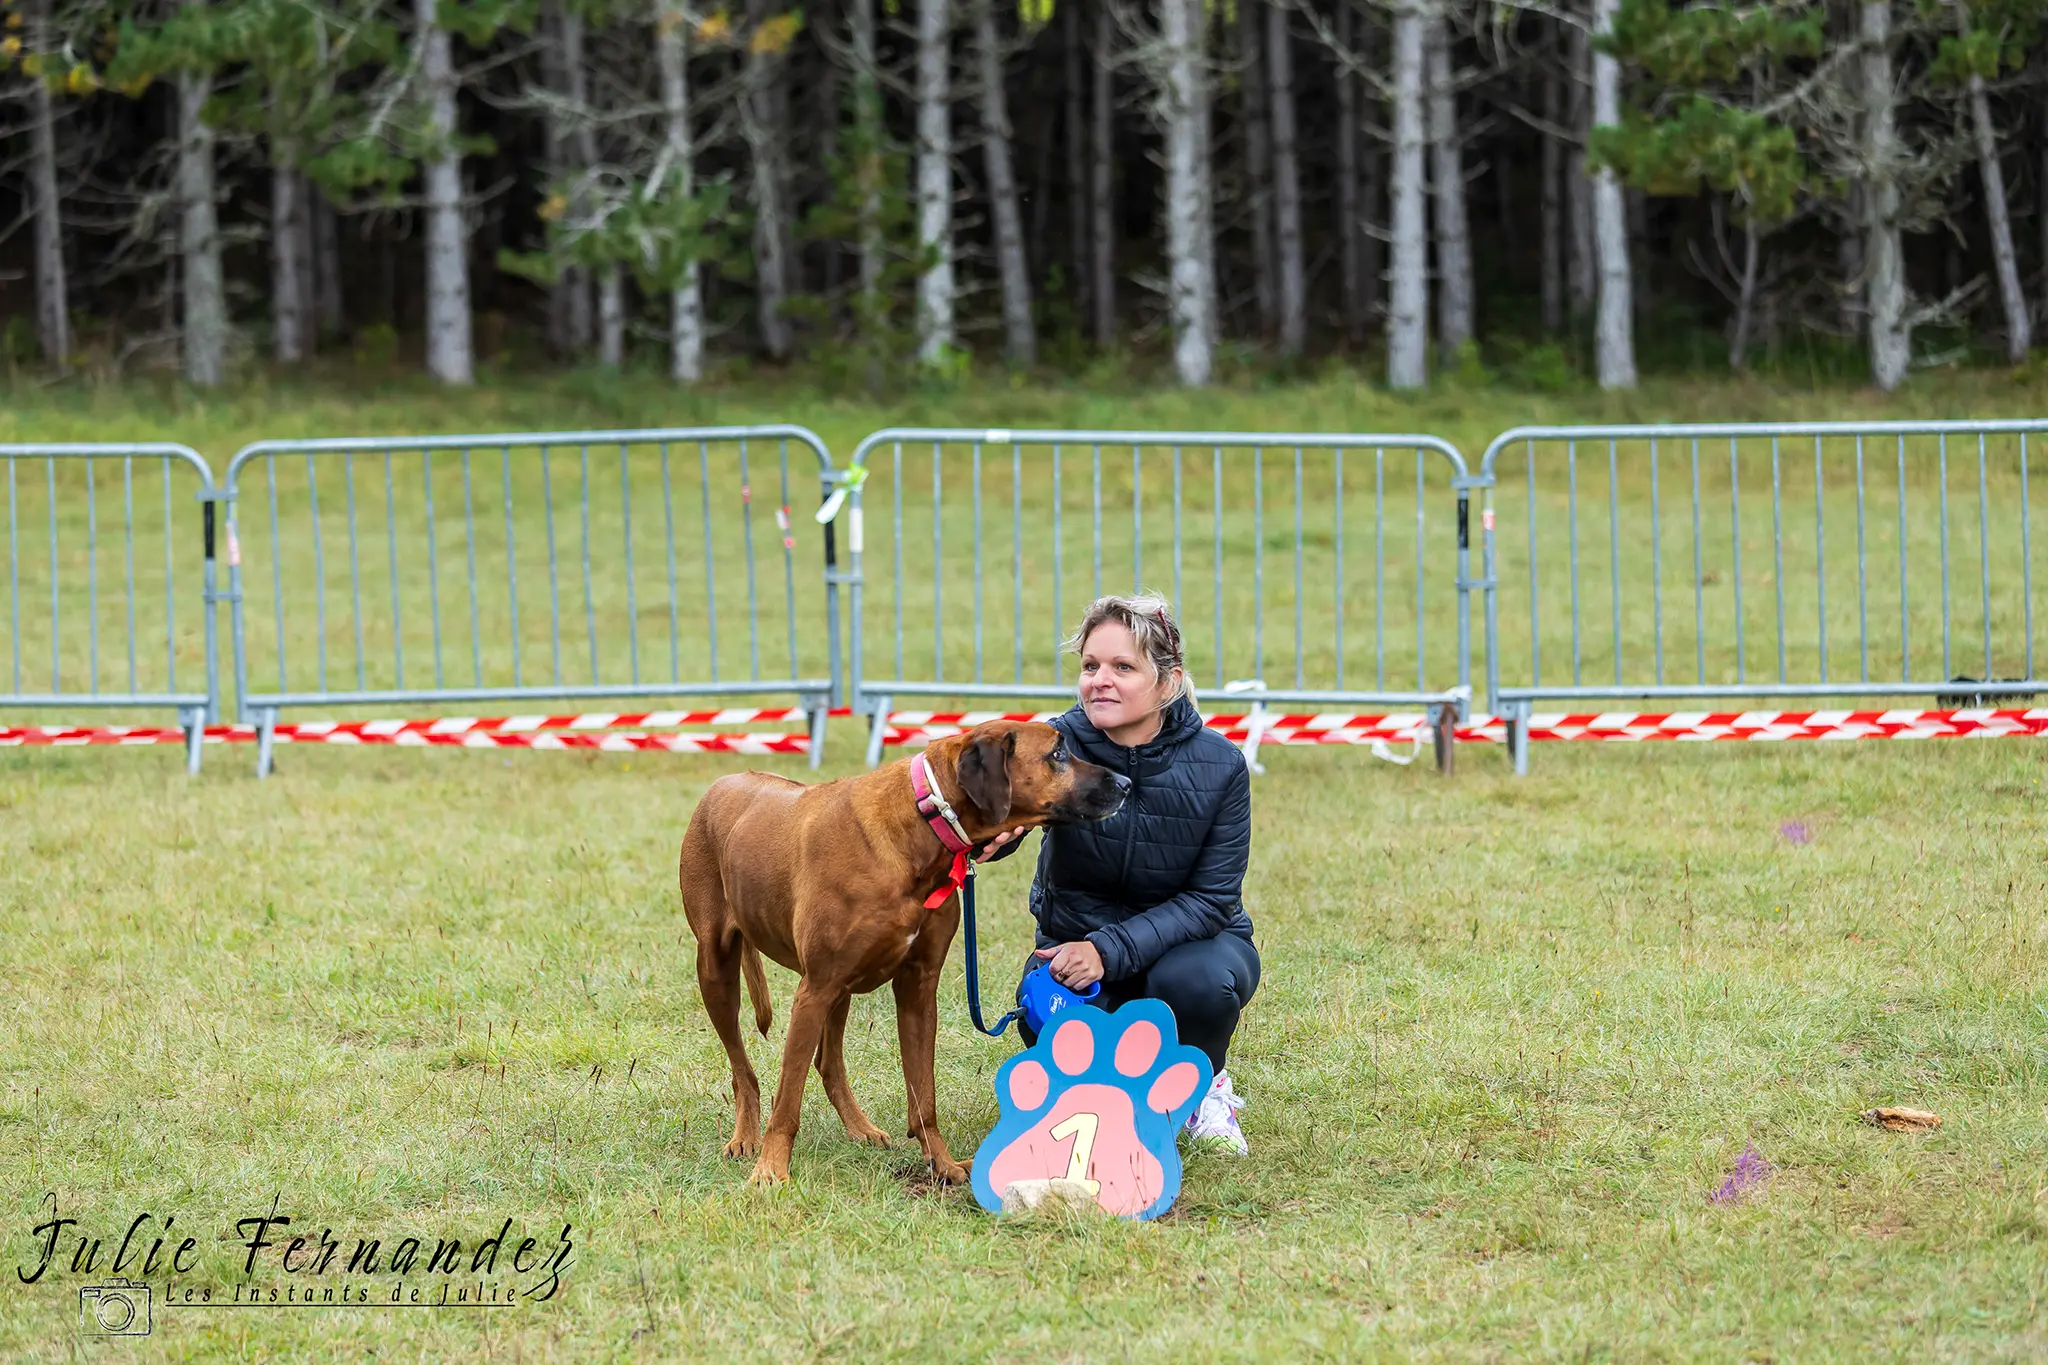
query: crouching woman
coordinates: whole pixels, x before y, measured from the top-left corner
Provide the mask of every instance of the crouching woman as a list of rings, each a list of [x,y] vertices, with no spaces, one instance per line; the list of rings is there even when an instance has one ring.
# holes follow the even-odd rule
[[[1249,771],[1238,748],[1200,723],[1185,666],[1182,638],[1163,599],[1143,595],[1103,597],[1091,605],[1065,648],[1080,655],[1077,705],[1051,722],[1063,731],[1075,756],[1126,776],[1132,785],[1121,811],[1106,820],[1046,828],[1029,896],[1037,926],[1035,959],[1047,960],[1056,979],[1077,991],[1099,981],[1103,991],[1092,1003],[1108,1010],[1134,998],[1159,998],[1171,1007],[1181,1041],[1206,1051],[1215,1074],[1212,1088],[1189,1121],[1190,1134],[1205,1145],[1242,1154],[1247,1150],[1226,1060],[1242,1010],[1257,988],[1261,966],[1241,894],[1252,838]],[[1021,830],[997,836],[982,857],[984,862],[1014,853]]]

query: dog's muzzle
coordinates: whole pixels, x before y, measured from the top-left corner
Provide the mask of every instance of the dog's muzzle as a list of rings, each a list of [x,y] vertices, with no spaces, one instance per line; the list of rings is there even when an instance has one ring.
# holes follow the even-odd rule
[[[1055,809],[1055,814],[1061,819],[1073,821],[1093,821],[1109,818],[1122,808],[1131,786],[1130,779],[1102,768],[1100,779],[1092,780]]]

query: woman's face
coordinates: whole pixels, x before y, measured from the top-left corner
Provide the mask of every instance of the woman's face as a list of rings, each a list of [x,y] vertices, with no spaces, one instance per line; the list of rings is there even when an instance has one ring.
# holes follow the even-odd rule
[[[1160,678],[1149,659],[1140,651],[1129,628],[1116,620],[1098,625],[1083,643],[1078,695],[1088,717],[1097,728],[1106,732],[1141,721],[1163,705],[1172,677]]]

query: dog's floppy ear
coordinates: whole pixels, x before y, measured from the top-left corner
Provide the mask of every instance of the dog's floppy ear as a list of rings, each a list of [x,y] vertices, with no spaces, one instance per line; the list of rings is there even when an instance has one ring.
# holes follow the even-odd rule
[[[1008,769],[1008,758],[1014,747],[1014,733],[1002,736],[986,735],[978,739],[964,750],[958,762],[958,773],[963,791],[991,824],[1000,824],[1008,818],[1012,802],[1011,784]]]

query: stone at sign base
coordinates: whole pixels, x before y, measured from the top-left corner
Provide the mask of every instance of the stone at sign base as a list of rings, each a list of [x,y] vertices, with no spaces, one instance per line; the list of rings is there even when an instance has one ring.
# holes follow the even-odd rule
[[[1003,1191],[1001,1209],[1005,1214],[1033,1212],[1043,1209],[1049,1211],[1080,1210],[1102,1212],[1094,1188],[1089,1181],[1067,1178],[1023,1179],[1011,1182]]]

